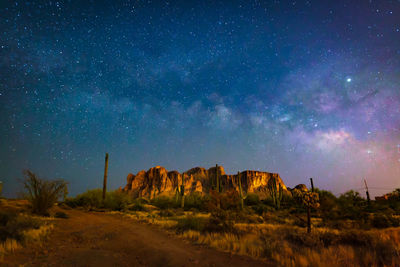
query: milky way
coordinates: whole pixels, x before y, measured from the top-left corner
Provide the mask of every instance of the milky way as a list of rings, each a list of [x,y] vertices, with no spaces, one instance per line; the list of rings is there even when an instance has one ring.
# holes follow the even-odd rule
[[[175,1],[139,1],[42,1],[22,2],[1,1],[0,8],[0,175],[6,196],[14,196],[19,189],[18,179],[23,169],[29,169],[47,178],[61,177],[69,181],[72,195],[101,185],[105,151],[110,154],[109,179],[111,188],[124,186],[126,174],[159,165],[180,171],[196,166],[210,167],[218,163],[229,173],[249,169],[278,172],[288,186],[309,182],[308,177],[314,177],[315,185],[338,194],[350,189],[360,190],[366,178],[374,194],[380,194],[400,186],[400,1]]]

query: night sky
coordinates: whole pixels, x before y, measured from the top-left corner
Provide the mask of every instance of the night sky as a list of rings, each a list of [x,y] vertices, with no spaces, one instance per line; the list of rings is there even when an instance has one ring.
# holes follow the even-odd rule
[[[315,186],[340,194],[350,189],[361,189],[365,177],[373,195],[382,194],[400,186],[400,0],[296,1],[124,1],[13,1],[0,0],[0,180],[4,182],[3,196],[15,196],[20,189],[17,179],[22,177],[22,169],[30,169],[41,176],[68,180],[71,196],[102,185],[105,152],[109,152],[109,184],[112,190],[125,185],[127,174],[160,165],[172,170],[184,171],[195,166],[211,167],[218,163],[229,173],[250,169],[279,173],[287,186],[292,187],[299,183],[309,183],[309,177],[314,177]]]

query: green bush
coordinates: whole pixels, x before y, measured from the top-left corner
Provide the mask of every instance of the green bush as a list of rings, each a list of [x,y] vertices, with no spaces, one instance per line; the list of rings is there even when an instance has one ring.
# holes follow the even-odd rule
[[[207,222],[207,218],[197,217],[192,215],[188,215],[183,218],[179,218],[178,221],[176,228],[178,232],[183,232],[189,230],[193,230],[202,232],[205,228]]]
[[[261,203],[258,195],[253,193],[250,193],[246,196],[245,201],[245,205],[250,206],[252,206],[257,205]]]
[[[174,199],[166,196],[160,196],[151,200],[150,203],[155,206],[161,209],[170,209],[178,206]]]
[[[100,189],[93,189],[85,192],[76,196],[75,198],[67,198],[65,202],[68,205],[72,207],[77,207],[94,208],[98,208],[102,207],[102,190]]]
[[[104,204],[104,208],[112,210],[115,210],[120,211],[125,209],[132,201],[131,202],[131,197],[126,193],[117,190],[115,191],[107,192]]]
[[[90,209],[101,209],[103,208],[113,210],[123,210],[129,207],[133,202],[133,201],[129,195],[125,193],[118,190],[109,192],[106,193],[106,197],[103,203],[102,196],[102,189],[92,189],[94,190],[89,190],[83,193],[78,195],[74,198],[67,198],[64,203],[71,207],[84,207]]]
[[[203,197],[200,193],[196,192],[186,196],[185,199],[185,207],[184,205],[185,210],[197,209],[198,210],[205,210],[206,208],[206,203],[208,200],[208,198],[207,197]]]
[[[254,212],[259,215],[263,215],[263,213],[269,212],[273,212],[275,209],[270,206],[260,203],[251,207]]]
[[[30,202],[32,206],[32,211],[37,214],[42,215],[48,215],[48,211],[57,201],[61,197],[66,195],[67,189],[67,184],[64,180],[59,180],[47,181],[42,179],[37,176],[32,172],[28,170],[24,170],[24,175],[25,177],[22,182],[27,192],[26,197]]]
[[[127,206],[126,208],[127,210],[136,211],[144,211],[146,210],[143,204],[139,201],[134,201],[134,203]]]

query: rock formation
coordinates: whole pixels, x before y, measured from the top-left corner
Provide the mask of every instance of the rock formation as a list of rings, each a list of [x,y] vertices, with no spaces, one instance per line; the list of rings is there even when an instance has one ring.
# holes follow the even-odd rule
[[[184,178],[184,186],[186,195],[196,192],[200,194],[208,194],[211,189],[216,187],[217,182],[216,175],[216,166],[208,169],[199,167],[193,168],[181,174],[176,171],[168,171],[163,167],[157,166],[149,169],[147,172],[143,170],[134,175],[130,173],[127,177],[127,184],[123,190],[130,193],[135,197],[153,198],[161,195],[172,196],[176,194],[178,186],[182,184],[182,174]],[[268,196],[268,181],[273,177],[277,179],[277,186],[281,185],[285,191],[286,187],[278,174],[265,172],[247,170],[240,173],[241,176],[242,188],[245,193],[254,193],[259,194],[260,198],[264,198]],[[218,166],[218,174],[222,191],[232,189],[239,190],[238,180],[238,175],[226,175],[223,166]]]

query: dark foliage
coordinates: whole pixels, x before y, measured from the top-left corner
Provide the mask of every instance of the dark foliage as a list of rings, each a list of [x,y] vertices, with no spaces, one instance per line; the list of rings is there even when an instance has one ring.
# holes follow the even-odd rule
[[[42,215],[48,215],[48,211],[57,201],[61,197],[66,195],[67,189],[67,183],[62,180],[55,180],[49,181],[41,179],[32,172],[28,170],[24,171],[24,176],[23,183],[24,187],[27,192],[26,197],[30,202],[32,206],[32,211],[37,214]]]
[[[197,217],[192,215],[188,215],[183,218],[178,219],[178,223],[176,227],[177,231],[180,232],[186,231],[189,230],[194,230],[202,232],[205,228],[207,223],[207,218]]]
[[[7,239],[14,239],[21,242],[25,240],[23,240],[24,234],[23,236],[23,231],[34,228],[34,229],[38,229],[42,225],[41,221],[28,216],[20,215],[16,213],[10,212],[0,212],[0,241],[4,242]]]
[[[245,205],[248,206],[252,206],[261,204],[261,202],[258,195],[253,193],[250,193],[246,196],[245,201]]]
[[[213,212],[212,212],[207,224],[204,229],[207,232],[227,232],[236,233],[236,229],[234,227],[234,221],[230,213],[224,210],[220,209]]]
[[[68,219],[69,217],[65,212],[59,211],[61,212],[56,212],[54,216],[56,218]]]

